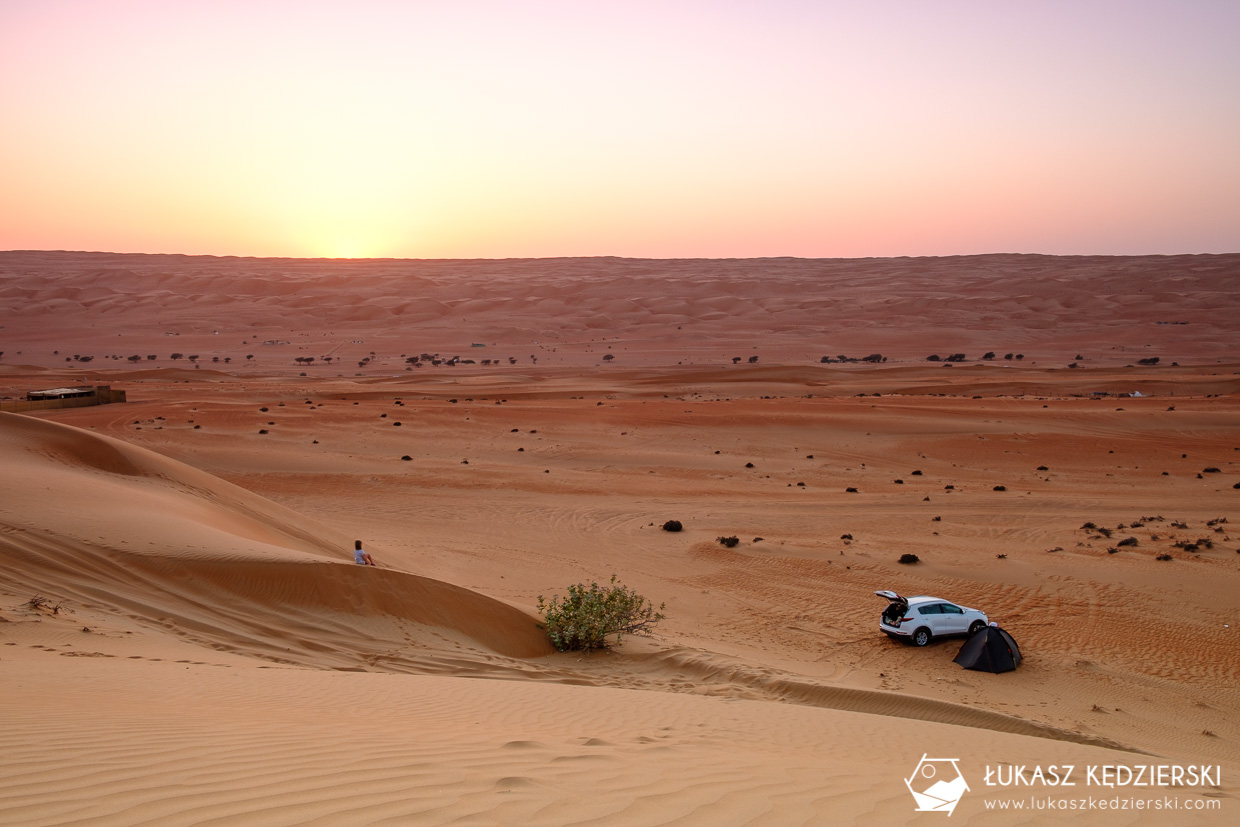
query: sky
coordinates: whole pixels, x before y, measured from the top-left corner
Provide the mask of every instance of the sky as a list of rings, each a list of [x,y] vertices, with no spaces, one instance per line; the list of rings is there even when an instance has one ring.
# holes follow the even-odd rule
[[[421,0],[0,0],[0,249],[54,249],[254,256],[452,258],[611,256],[666,258],[923,256],[1006,252],[1119,255],[1240,252],[1240,3],[1233,0],[748,0],[569,1]]]

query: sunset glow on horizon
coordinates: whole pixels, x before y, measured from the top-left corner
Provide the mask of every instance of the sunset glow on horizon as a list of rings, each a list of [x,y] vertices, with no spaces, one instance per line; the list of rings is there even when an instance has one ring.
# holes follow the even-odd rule
[[[852,257],[1023,252],[1061,255],[1240,252],[1240,3],[1148,0],[1019,4],[885,0],[866,4],[796,0],[590,4],[575,2],[335,2],[271,0],[205,2],[6,0],[0,4],[0,164],[0,249],[57,249],[257,256],[471,258],[613,255],[635,257]]]

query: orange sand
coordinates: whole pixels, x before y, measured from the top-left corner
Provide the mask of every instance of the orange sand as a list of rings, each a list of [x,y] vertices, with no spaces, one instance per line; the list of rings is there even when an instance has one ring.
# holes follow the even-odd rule
[[[952,823],[1039,824],[1055,815],[988,812],[983,765],[1166,763],[1221,765],[1222,785],[1171,791],[1173,797],[1219,802],[1219,810],[1079,815],[1090,823],[1231,824],[1240,816],[1240,640],[1240,429],[1238,425],[1240,256],[1073,258],[1022,256],[898,260],[350,262],[0,252],[0,398],[67,384],[108,384],[127,391],[129,403],[0,418],[0,823],[337,824],[404,823],[806,824],[927,822],[903,784],[922,754],[959,757],[970,784]],[[1004,676],[965,671],[952,663],[959,639],[913,649],[878,633],[879,588],[931,593],[985,610],[1021,643],[1025,664]],[[591,656],[554,653],[536,624],[536,598],[612,575],[668,608],[656,636]],[[352,538],[361,537],[382,568],[352,565]],[[886,355],[883,364],[821,364],[820,357]],[[406,359],[425,353],[475,362],[412,367]],[[924,358],[961,352],[969,360],[949,367]]]

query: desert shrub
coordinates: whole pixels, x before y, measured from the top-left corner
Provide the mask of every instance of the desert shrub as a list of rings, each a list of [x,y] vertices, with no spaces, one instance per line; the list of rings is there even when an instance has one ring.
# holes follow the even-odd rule
[[[1138,541],[1136,537],[1131,537],[1131,536],[1121,540],[1117,544],[1118,547],[1138,546]]]
[[[908,553],[904,553],[899,557],[898,563],[903,564],[914,564],[919,562],[919,558],[916,554]]]
[[[722,536],[717,538],[717,541],[722,545],[728,548],[736,547],[739,543],[739,539],[736,535],[726,537]]]
[[[568,587],[568,595],[562,599],[557,595],[548,602],[540,595],[538,599],[538,609],[544,620],[544,627],[549,638],[560,651],[601,649],[608,647],[607,637],[614,635],[617,646],[625,634],[650,634],[652,627],[664,618],[662,604],[656,610],[646,598],[617,582],[614,574],[608,587],[593,582],[587,587],[579,583]]]
[[[1156,556],[1155,560],[1164,561],[1168,561],[1173,560],[1172,555],[1165,553]]]
[[[683,528],[681,521],[675,520],[668,520],[663,524],[662,529],[669,532],[680,532]]]

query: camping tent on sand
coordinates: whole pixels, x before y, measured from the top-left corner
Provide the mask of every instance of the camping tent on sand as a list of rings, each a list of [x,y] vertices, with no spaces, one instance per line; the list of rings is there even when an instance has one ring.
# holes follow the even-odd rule
[[[954,661],[967,669],[997,673],[1013,670],[1021,663],[1021,656],[1017,644],[1008,632],[993,624],[978,629],[962,646]]]

